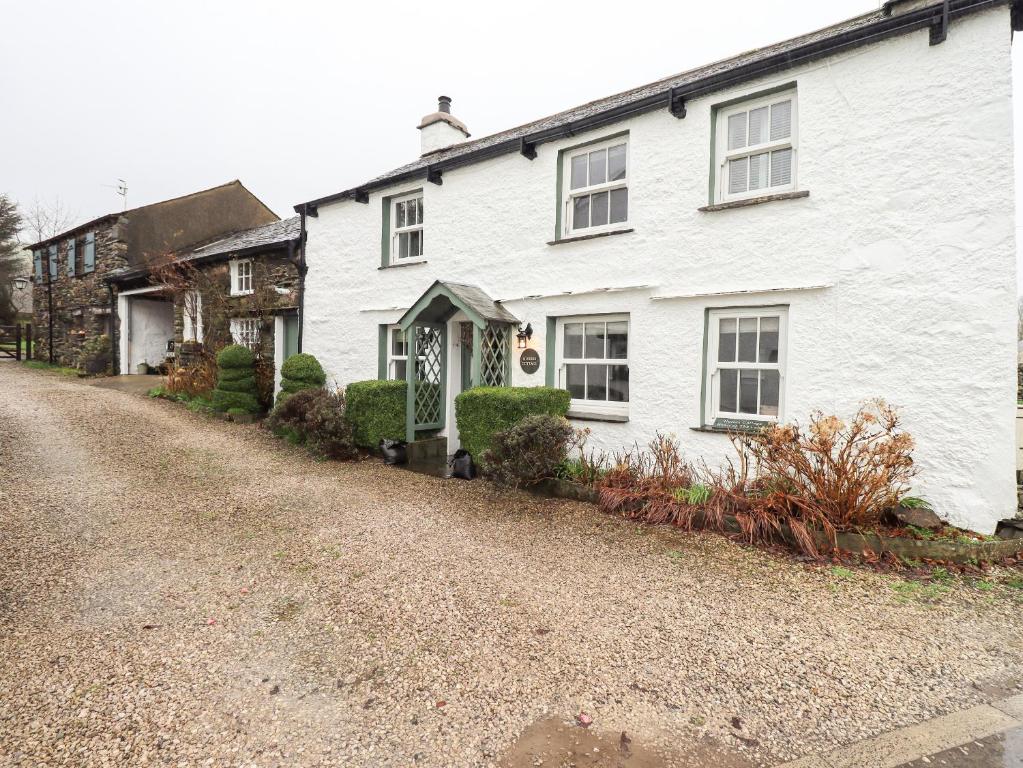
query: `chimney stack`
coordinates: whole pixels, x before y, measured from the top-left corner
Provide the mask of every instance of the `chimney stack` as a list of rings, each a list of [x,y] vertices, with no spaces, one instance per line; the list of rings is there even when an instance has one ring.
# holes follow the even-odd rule
[[[421,132],[421,154],[425,155],[454,145],[465,141],[470,135],[465,125],[451,114],[450,110],[451,100],[449,96],[439,96],[437,111],[423,117],[418,127]]]

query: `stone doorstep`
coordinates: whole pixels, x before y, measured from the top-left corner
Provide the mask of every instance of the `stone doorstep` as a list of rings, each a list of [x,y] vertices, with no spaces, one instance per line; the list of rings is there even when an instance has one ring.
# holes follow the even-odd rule
[[[844,746],[823,755],[811,755],[777,766],[777,768],[891,768],[1023,725],[1023,694],[952,713]]]

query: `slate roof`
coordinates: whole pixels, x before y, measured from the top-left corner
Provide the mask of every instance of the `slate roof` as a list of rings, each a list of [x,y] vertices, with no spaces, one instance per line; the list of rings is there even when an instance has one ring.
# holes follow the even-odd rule
[[[497,302],[477,286],[442,281],[438,281],[484,319],[490,321],[518,324],[519,320],[503,306]]]
[[[356,192],[385,186],[389,183],[424,175],[430,166],[442,169],[444,165],[466,164],[516,150],[515,144],[525,139],[543,141],[572,134],[573,125],[609,113],[607,124],[656,108],[668,109],[668,92],[675,89],[683,98],[691,98],[732,86],[770,71],[781,71],[801,63],[857,46],[925,27],[934,22],[941,9],[941,3],[936,0],[924,7],[892,16],[889,3],[880,9],[773,45],[753,50],[582,105],[511,129],[430,153],[413,162],[376,177],[358,187],[295,206],[297,211],[304,205],[313,206],[355,196]],[[951,12],[953,17],[1008,2],[1001,0],[953,0]]]
[[[232,234],[181,255],[180,260],[189,260],[206,258],[279,245],[298,239],[300,235],[300,216],[293,217]]]
[[[421,296],[399,319],[399,324],[403,325],[410,318],[422,317],[426,310],[438,296],[446,296],[450,302],[452,296],[482,320],[519,325],[519,320],[503,306],[478,287],[472,285],[436,280]],[[424,303],[427,298],[431,298],[429,303]]]

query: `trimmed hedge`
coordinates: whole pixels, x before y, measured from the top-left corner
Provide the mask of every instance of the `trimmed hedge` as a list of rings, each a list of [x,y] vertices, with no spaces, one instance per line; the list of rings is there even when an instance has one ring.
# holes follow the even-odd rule
[[[404,440],[405,436],[406,422],[406,403],[407,385],[406,381],[381,380],[369,380],[347,384],[346,393],[346,409],[347,417],[352,426],[355,443],[363,448],[377,449],[382,439]]]
[[[259,400],[254,368],[255,358],[250,349],[240,345],[229,345],[217,354],[218,372],[218,381],[211,398],[214,409],[221,412],[241,409],[248,413],[258,413],[262,411]]]
[[[326,382],[326,375],[321,365],[314,356],[304,353],[298,353],[287,358],[281,366],[281,390],[278,394],[277,401],[279,403],[288,398],[291,394],[308,389],[318,389],[323,388]]]
[[[245,346],[233,344],[225,347],[218,353],[217,358],[218,367],[222,369],[241,369],[250,368],[253,366],[255,359],[253,352]]]
[[[455,397],[456,421],[461,445],[481,464],[485,451],[491,448],[494,435],[515,425],[527,416],[541,414],[564,417],[567,413],[571,398],[566,390],[548,387],[477,387],[461,393]]]

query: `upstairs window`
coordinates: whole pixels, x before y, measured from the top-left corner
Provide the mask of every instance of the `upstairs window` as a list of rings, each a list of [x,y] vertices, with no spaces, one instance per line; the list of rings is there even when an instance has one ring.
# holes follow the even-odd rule
[[[778,421],[781,416],[784,397],[786,320],[788,311],[784,308],[748,308],[711,311],[709,315],[707,362],[708,380],[706,390],[708,398],[705,408],[709,423],[713,423],[720,419],[729,420]]]
[[[795,189],[796,153],[796,96],[794,92],[755,99],[719,110],[716,121],[717,133],[715,144],[717,148],[717,196],[719,202],[744,199]]]
[[[424,218],[423,196],[421,191],[413,194],[393,199],[391,216],[392,226],[391,251],[392,261],[397,263],[424,258],[423,224]]]
[[[590,317],[568,317],[559,319],[557,325],[557,356],[558,386],[570,392],[573,410],[627,416],[630,396],[629,383],[629,315],[599,315]]]
[[[230,263],[231,271],[231,296],[247,295],[253,293],[253,261],[250,259],[235,260]]]
[[[563,176],[567,181],[564,203],[565,235],[585,235],[618,228],[628,221],[628,144],[625,138],[620,137],[613,140],[567,152],[564,158]]]

